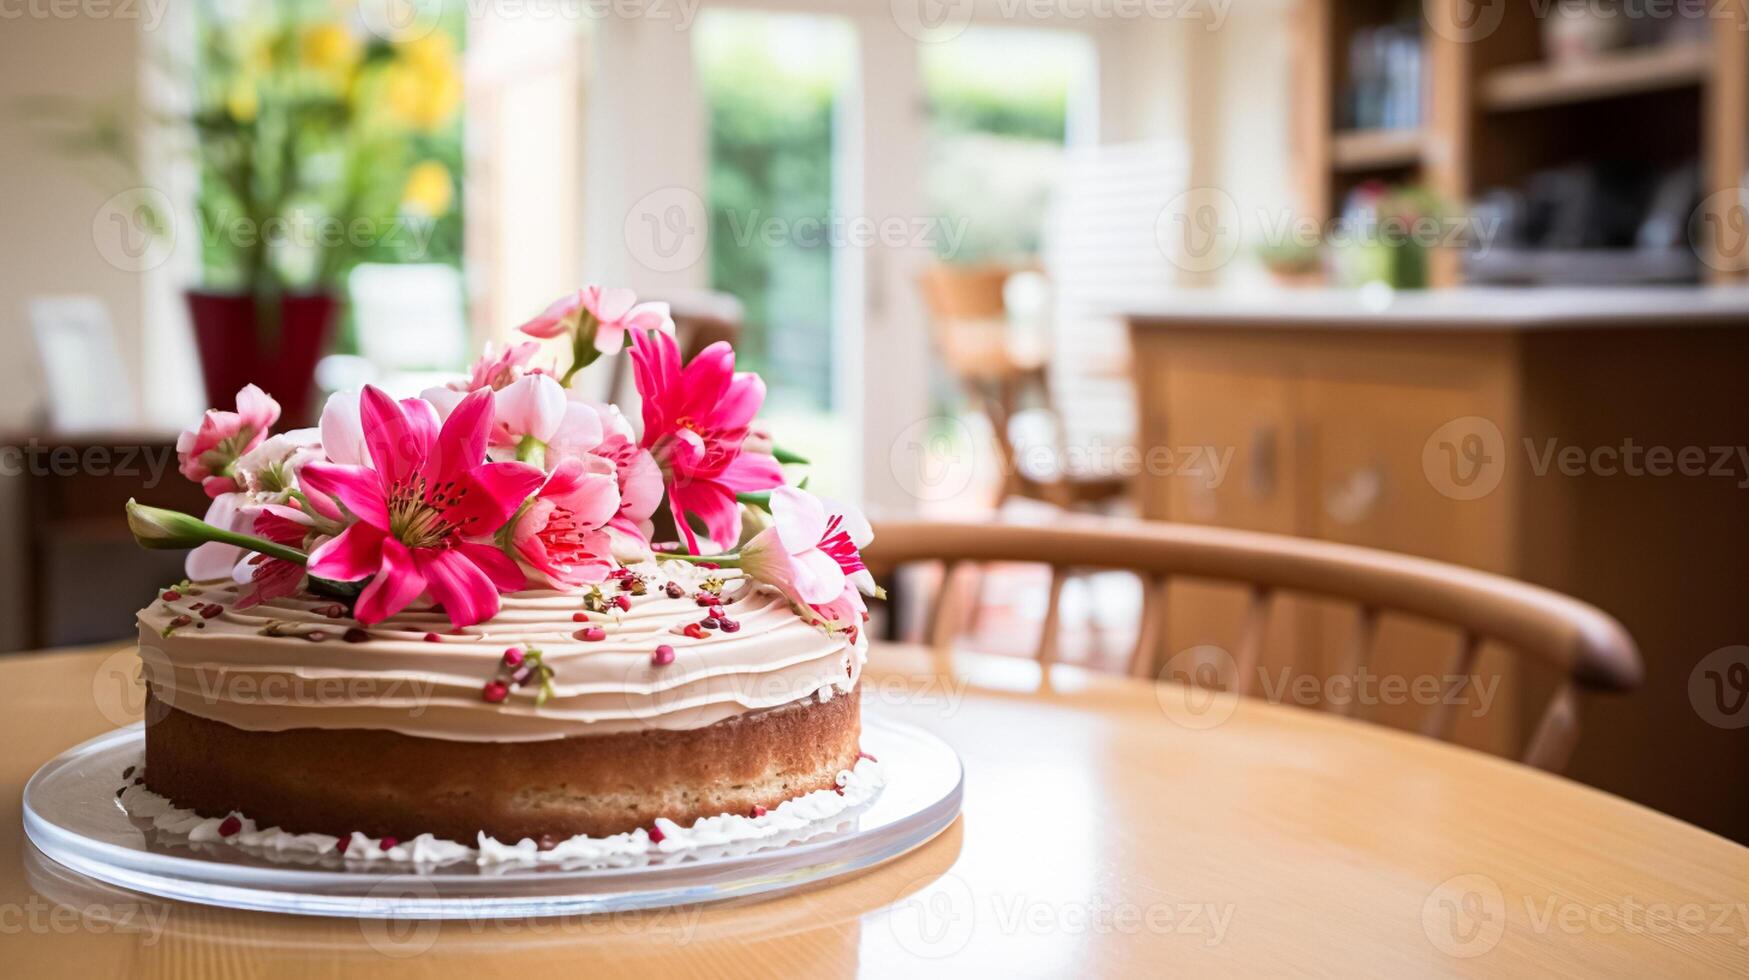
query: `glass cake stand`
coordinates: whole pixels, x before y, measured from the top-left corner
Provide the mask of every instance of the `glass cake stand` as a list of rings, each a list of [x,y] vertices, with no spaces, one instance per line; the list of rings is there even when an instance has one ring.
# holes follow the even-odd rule
[[[347,866],[331,856],[260,854],[227,844],[192,844],[126,814],[116,797],[123,770],[143,759],[144,727],[138,724],[102,735],[65,752],[39,769],[24,789],[23,816],[26,835],[45,856],[82,875],[133,891],[207,905],[298,914],[376,918],[497,918],[605,913],[775,894],[857,871],[898,856],[930,840],[953,821],[960,809],[964,773],[956,753],[941,740],[917,728],[865,716],[861,746],[881,761],[886,783],[873,800],[777,839],[696,848],[619,867],[569,869],[562,865],[521,863],[482,865],[467,861],[429,869],[392,861]]]

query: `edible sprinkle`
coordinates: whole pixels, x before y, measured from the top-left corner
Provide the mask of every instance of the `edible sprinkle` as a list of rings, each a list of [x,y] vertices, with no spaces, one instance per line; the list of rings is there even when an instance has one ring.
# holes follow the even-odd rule
[[[652,656],[652,665],[663,666],[673,663],[675,659],[675,652],[672,646],[667,644],[657,645]]]

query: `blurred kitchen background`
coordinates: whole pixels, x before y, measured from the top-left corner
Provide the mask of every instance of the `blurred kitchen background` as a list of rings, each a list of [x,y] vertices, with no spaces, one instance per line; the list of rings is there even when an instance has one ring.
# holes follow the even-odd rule
[[[1586,737],[1570,774],[1740,839],[1749,839],[1749,647],[1749,426],[1744,174],[1749,110],[1749,18],[1741,4],[1615,0],[626,0],[42,0],[0,10],[0,541],[0,651],[125,638],[153,585],[180,577],[179,557],[135,550],[120,519],[126,498],[201,510],[202,494],[175,473],[174,434],[253,379],[306,419],[326,392],[372,383],[409,394],[457,371],[561,293],[592,281],[673,303],[684,343],[727,337],[769,384],[768,426],[815,463],[811,488],[861,501],[871,513],[1047,521],[1098,513],[1276,531],[1422,554],[1524,578],[1598,604],[1630,627],[1649,666],[1640,692],[1586,706]],[[1051,576],[1018,566],[969,570],[963,643],[1001,652],[1031,650]],[[1097,572],[1068,583],[1061,655],[1099,669],[1135,640],[1140,585]],[[1162,653],[1234,641],[1245,598],[1191,582],[1175,588]],[[1330,669],[1345,640],[1330,610],[1299,601],[1271,617],[1271,649],[1295,670]],[[1460,741],[1495,752],[1523,740],[1525,719],[1506,710],[1460,723]],[[1406,625],[1382,639],[1407,671],[1448,654]],[[604,358],[577,383],[605,398],[629,392],[622,358]],[[900,609],[885,628],[898,637],[929,632]]]

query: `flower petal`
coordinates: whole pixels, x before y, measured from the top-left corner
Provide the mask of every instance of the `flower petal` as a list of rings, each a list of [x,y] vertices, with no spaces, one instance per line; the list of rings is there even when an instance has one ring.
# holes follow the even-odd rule
[[[366,465],[369,461],[367,447],[365,443],[360,412],[360,394],[353,392],[337,392],[328,398],[320,419],[321,445],[329,460],[346,465]]]
[[[564,389],[551,377],[544,375],[526,375],[498,391],[493,402],[495,421],[507,431],[514,440],[528,435],[543,443],[550,442],[564,420],[568,403]]]
[[[442,605],[452,624],[458,628],[479,623],[491,618],[499,609],[498,591],[493,582],[474,561],[457,549],[417,549],[413,555],[431,598]]]
[[[430,454],[423,462],[422,471],[432,486],[456,480],[483,462],[494,409],[494,392],[490,389],[480,389],[467,394],[444,422]]]
[[[368,624],[378,622],[399,612],[426,591],[427,585],[425,574],[406,547],[392,538],[383,538],[381,542],[381,565],[375,576],[360,595],[354,609],[354,615],[360,621]]]
[[[367,524],[353,524],[339,535],[323,543],[311,553],[307,567],[310,575],[333,581],[347,582],[356,581],[378,573],[385,562],[384,553],[390,543],[400,546],[383,532]]]
[[[528,497],[536,492],[546,480],[546,474],[537,467],[518,462],[495,462],[480,465],[456,480],[461,493],[441,504],[445,519],[454,524],[465,536],[482,536],[496,533]]]
[[[523,589],[527,584],[526,576],[513,559],[496,546],[477,542],[464,542],[455,546],[484,573],[498,591],[508,593]]]
[[[784,481],[782,466],[772,456],[753,453],[742,453],[734,458],[716,478],[733,492],[738,493],[780,488]]]
[[[324,501],[337,501],[360,520],[386,532],[390,526],[386,499],[381,474],[363,466],[348,466],[310,461],[300,472],[300,480],[307,497],[322,515],[336,520],[342,515],[329,504],[324,507]]]
[[[812,548],[791,557],[796,591],[807,603],[824,603],[836,598],[844,591],[846,575],[835,559],[823,551]]]
[[[824,537],[827,524],[826,509],[818,499],[805,491],[792,487],[778,487],[771,492],[770,505],[774,525],[787,551],[793,555],[816,549]],[[826,600],[816,597],[808,600],[815,602]]]
[[[380,389],[366,385],[361,395],[361,417],[365,440],[374,468],[389,486],[408,484],[420,470],[421,463],[430,455],[431,444],[420,437],[425,434],[423,428],[409,418],[403,406]]]

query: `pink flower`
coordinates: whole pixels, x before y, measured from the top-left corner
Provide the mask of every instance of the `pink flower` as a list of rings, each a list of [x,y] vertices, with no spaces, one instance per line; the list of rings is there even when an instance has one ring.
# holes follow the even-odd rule
[[[713,343],[682,368],[679,347],[671,336],[634,334],[632,357],[638,389],[643,399],[643,447],[649,449],[666,478],[669,508],[691,551],[698,553],[698,541],[689,519],[696,516],[713,542],[731,547],[739,538],[740,514],[735,494],[780,486],[783,478],[780,465],[770,456],[742,452],[749,424],[763,403],[766,388],[756,375],[734,373],[734,352],[726,342]]]
[[[529,362],[538,353],[540,345],[532,341],[508,345],[499,350],[494,344],[488,343],[480,359],[473,365],[465,388],[459,387],[459,383],[450,385],[453,390],[472,391],[484,388],[500,390],[535,370],[529,367]]]
[[[176,445],[180,472],[190,480],[201,483],[210,497],[236,490],[231,469],[239,457],[253,449],[263,440],[280,415],[278,403],[252,383],[237,393],[235,413],[213,409],[206,412],[198,429],[186,430],[179,435]]]
[[[338,536],[320,545],[310,556],[309,575],[339,581],[371,580],[358,598],[354,615],[368,624],[395,614],[424,593],[441,605],[456,627],[472,625],[497,614],[499,593],[523,588],[525,577],[512,558],[481,539],[494,534],[545,479],[539,469],[517,462],[484,462],[495,397],[488,388],[467,395],[441,426],[433,405],[418,398],[398,403],[375,387],[366,387],[361,398],[362,430],[371,461],[370,466],[315,462],[305,465],[301,478],[313,506],[358,519]]]
[[[651,557],[652,516],[663,499],[663,476],[652,455],[637,445],[629,423],[615,407],[608,405],[596,407],[606,435],[591,453],[613,465],[619,493],[619,508],[607,527],[614,540],[614,554],[624,559],[641,560]]]
[[[603,581],[613,567],[611,539],[604,528],[619,508],[619,495],[610,464],[600,459],[592,472],[583,460],[572,458],[560,463],[531,503],[520,514],[511,532],[511,542],[518,555],[558,589],[573,589]]]
[[[592,285],[557,300],[542,313],[519,328],[526,335],[544,339],[556,338],[581,328],[590,329],[585,320],[585,313],[593,323],[593,347],[602,354],[613,354],[623,348],[627,331],[641,332],[654,331],[672,335],[674,329],[669,304],[660,302],[638,303],[632,290],[623,288],[606,288]]]
[[[494,420],[489,439],[489,454],[495,459],[514,459],[538,464],[549,470],[563,459],[580,457],[595,447],[602,439],[601,419],[593,406],[571,399],[559,383],[545,374],[532,374],[520,378],[497,392],[494,401]],[[439,419],[446,419],[465,396],[449,388],[431,388],[420,395],[435,406]]]
[[[237,459],[232,466],[230,482],[233,489],[213,496],[203,520],[208,524],[228,530],[246,531],[263,504],[285,504],[299,487],[298,474],[305,463],[320,458],[321,450],[316,429],[300,429],[271,436]],[[184,566],[191,581],[205,581],[231,577],[234,569],[248,554],[239,546],[218,542],[207,542],[191,551]]]
[[[306,573],[305,565],[257,553],[252,555],[238,568],[239,576],[245,566],[249,569],[252,588],[237,601],[237,609],[248,608],[270,599],[292,594],[297,591]],[[251,533],[257,537],[299,549],[304,548],[306,539],[312,529],[310,518],[294,508],[281,505],[264,505],[255,512]]]
[[[855,508],[820,499],[796,488],[780,487],[772,491],[770,502],[772,525],[753,537],[741,550],[741,567],[755,579],[775,586],[799,606],[814,608],[829,620],[850,610],[863,611],[859,592],[876,593],[874,582],[860,558],[860,550],[874,537],[869,524]]]

